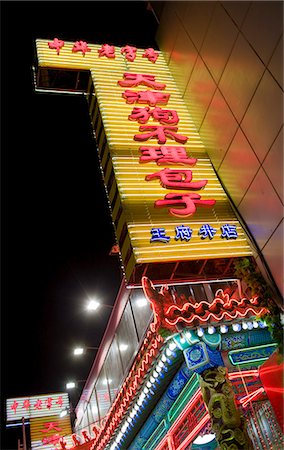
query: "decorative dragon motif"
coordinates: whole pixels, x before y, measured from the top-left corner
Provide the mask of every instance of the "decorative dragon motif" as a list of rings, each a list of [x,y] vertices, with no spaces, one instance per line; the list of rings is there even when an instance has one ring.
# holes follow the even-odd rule
[[[200,383],[203,399],[207,406],[211,419],[212,429],[222,450],[252,450],[253,447],[246,431],[244,420],[236,406],[234,394],[232,386],[227,374],[227,369],[221,366],[205,370],[200,376]]]
[[[229,321],[246,317],[259,316],[267,312],[266,308],[259,306],[259,301],[257,296],[250,299],[244,298],[238,299],[232,298],[221,289],[218,290],[212,304],[206,301],[196,302],[191,298],[187,298],[183,295],[179,296],[171,293],[167,286],[163,286],[159,292],[155,288],[152,283],[147,277],[142,277],[142,285],[144,293],[150,303],[154,313],[154,321],[151,326],[153,331],[163,332],[165,330],[172,333],[176,332],[178,327],[182,326],[191,327],[196,327],[209,322],[214,322]]]

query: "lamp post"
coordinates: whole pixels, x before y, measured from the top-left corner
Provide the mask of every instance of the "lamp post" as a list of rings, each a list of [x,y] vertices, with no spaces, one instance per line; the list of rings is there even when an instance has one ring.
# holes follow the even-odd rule
[[[27,450],[26,439],[25,421],[25,419],[26,418],[22,417],[22,426],[23,442],[23,450]]]

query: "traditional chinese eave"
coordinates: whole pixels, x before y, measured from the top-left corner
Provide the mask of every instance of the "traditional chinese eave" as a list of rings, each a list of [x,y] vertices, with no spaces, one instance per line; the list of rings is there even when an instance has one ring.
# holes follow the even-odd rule
[[[232,297],[221,289],[216,292],[213,302],[204,301],[196,302],[190,298],[180,297],[170,292],[169,288],[164,286],[160,291],[157,291],[153,284],[147,277],[142,277],[142,283],[143,289],[146,297],[151,304],[154,314],[154,319],[153,330],[157,331],[163,329],[167,330],[172,333],[180,331],[180,327],[185,327],[195,329],[200,326],[208,328],[211,325],[230,324],[233,322],[249,318],[253,319],[260,317],[268,312],[267,308],[261,306],[259,298],[256,296],[250,299],[245,297],[237,298]]]

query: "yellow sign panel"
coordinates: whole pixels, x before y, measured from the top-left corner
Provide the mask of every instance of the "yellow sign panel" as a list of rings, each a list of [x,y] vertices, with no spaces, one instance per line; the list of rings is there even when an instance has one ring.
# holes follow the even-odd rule
[[[30,426],[31,448],[34,449],[44,450],[53,449],[61,449],[60,441],[64,442],[68,445],[67,449],[72,443],[71,434],[72,432],[71,427],[70,416],[69,414],[62,418],[57,415],[48,417],[34,418],[30,420]]]
[[[168,67],[161,53],[155,63],[146,57],[143,49],[137,49],[135,61],[128,61],[119,47],[114,47],[115,57],[98,56],[102,46],[88,44],[89,52],[72,52],[75,43],[65,43],[58,54],[48,46],[48,41],[37,41],[38,64],[42,68],[91,70],[91,77],[89,105],[100,153],[105,182],[108,190],[116,232],[128,279],[135,265],[140,264],[248,256],[252,254],[247,238],[231,207],[228,199],[217,177],[183,100],[175,84]]]

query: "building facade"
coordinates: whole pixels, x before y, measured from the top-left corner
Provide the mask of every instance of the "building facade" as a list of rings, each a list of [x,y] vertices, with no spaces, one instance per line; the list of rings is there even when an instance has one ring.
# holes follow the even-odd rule
[[[283,2],[204,2],[156,2],[151,3],[158,15],[160,22],[157,34],[157,42],[165,57],[217,173],[254,239],[258,255],[256,259],[260,267],[264,261],[280,292],[283,297],[283,95]]]
[[[82,41],[67,43],[58,40],[37,42],[38,65],[35,70],[35,82],[38,90],[85,92],[88,103],[117,240],[124,276],[106,332],[76,409],[74,446],[91,449],[171,450],[229,448],[281,449],[283,445],[283,415],[280,396],[275,400],[267,386],[267,371],[281,372],[283,365],[274,363],[274,358],[280,356],[282,328],[280,322],[283,288],[283,151],[283,80],[282,73],[283,19],[282,2],[151,2],[150,6],[159,21],[157,40],[160,50],[88,44]],[[178,205],[183,207],[162,212],[160,207]],[[165,189],[175,190],[161,199]],[[280,384],[278,394],[284,394]]]

